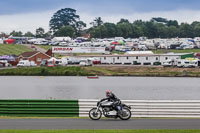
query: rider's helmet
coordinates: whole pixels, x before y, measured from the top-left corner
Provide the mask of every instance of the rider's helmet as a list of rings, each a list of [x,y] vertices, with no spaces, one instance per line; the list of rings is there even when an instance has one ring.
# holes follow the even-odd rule
[[[112,94],[113,93],[109,90],[107,90],[106,93],[106,97],[108,97],[109,98]]]

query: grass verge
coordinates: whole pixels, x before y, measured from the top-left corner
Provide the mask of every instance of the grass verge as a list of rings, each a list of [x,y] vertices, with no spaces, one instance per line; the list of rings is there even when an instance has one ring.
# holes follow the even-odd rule
[[[80,67],[76,67],[73,66],[69,67],[29,67],[23,68],[25,67],[9,69],[4,69],[0,70],[0,75],[3,76],[82,76],[93,75],[90,73],[85,71]]]
[[[155,54],[162,54],[170,52],[177,53],[199,53],[200,51],[200,49],[189,49],[181,50],[171,49],[165,50],[167,49],[159,49],[157,50],[153,50],[151,51]]]
[[[200,77],[200,69],[198,68],[171,68],[155,67],[151,67],[131,66],[97,66],[89,67],[71,66],[65,67],[59,66],[61,67],[30,67],[24,68],[2,69],[0,71],[0,75],[3,76],[92,76],[96,75],[101,76],[142,76],[161,77]]]

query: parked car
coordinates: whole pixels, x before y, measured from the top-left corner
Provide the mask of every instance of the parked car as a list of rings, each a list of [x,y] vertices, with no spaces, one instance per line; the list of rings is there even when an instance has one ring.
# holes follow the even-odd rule
[[[60,42],[52,42],[48,44],[54,46],[56,45],[59,45]]]
[[[39,41],[34,43],[37,45],[48,45],[50,43],[47,41]]]
[[[47,66],[48,64],[48,60],[45,59],[41,61],[43,62],[40,63],[40,66]]]
[[[58,59],[55,61],[55,65],[58,66],[64,66],[68,65],[68,60],[63,58],[64,59]]]
[[[67,46],[68,45],[67,42],[60,42],[59,45],[62,46]]]
[[[0,65],[1,63],[2,67],[11,67],[13,65],[7,62],[9,61],[5,60],[0,60]]]
[[[164,67],[168,67],[177,66],[177,62],[174,60],[170,59],[165,62],[163,64]]]

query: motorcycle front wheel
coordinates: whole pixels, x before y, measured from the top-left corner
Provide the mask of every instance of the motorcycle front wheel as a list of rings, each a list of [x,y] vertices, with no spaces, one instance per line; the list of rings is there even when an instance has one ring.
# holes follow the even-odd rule
[[[98,108],[98,111],[97,108],[94,108],[89,111],[89,115],[90,119],[95,120],[99,120],[101,118],[102,114],[102,113]],[[96,113],[96,109],[97,111]]]
[[[129,120],[131,117],[131,113],[130,109],[126,108],[122,108],[122,112],[119,114],[118,115],[121,120]]]

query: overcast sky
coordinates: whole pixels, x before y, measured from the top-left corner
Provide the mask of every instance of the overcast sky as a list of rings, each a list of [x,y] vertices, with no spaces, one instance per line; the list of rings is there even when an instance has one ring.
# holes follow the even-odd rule
[[[35,33],[35,29],[39,27],[43,27],[47,32],[49,29],[49,21],[53,14],[58,10],[62,8],[73,8],[77,10],[77,14],[80,15],[81,20],[87,23],[88,27],[90,26],[89,23],[93,21],[95,17],[102,17],[104,22],[110,22],[117,23],[121,18],[125,18],[132,22],[139,19],[145,20],[149,20],[153,17],[163,17],[169,19],[178,20],[179,23],[184,22],[190,23],[194,21],[200,21],[200,0],[0,0],[0,32],[4,32],[8,33],[14,30],[19,31],[25,32],[30,31]]]

